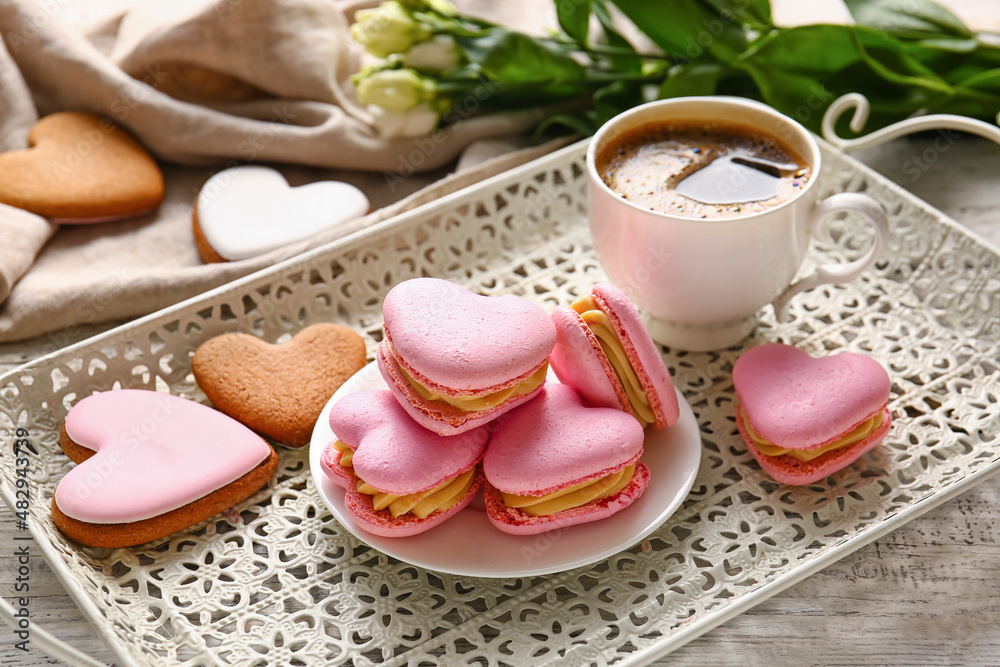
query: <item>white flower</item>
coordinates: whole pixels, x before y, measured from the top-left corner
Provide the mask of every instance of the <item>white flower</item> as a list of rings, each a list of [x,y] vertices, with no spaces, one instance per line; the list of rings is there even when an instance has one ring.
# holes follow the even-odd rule
[[[458,67],[459,56],[456,44],[452,37],[445,35],[438,35],[430,40],[416,44],[403,56],[402,62],[408,67],[421,70],[447,71]]]
[[[404,112],[419,104],[430,101],[434,94],[435,85],[432,80],[420,77],[415,71],[407,69],[386,69],[373,72],[357,81],[357,99],[361,104],[381,107],[387,111]]]
[[[437,127],[440,115],[425,104],[420,104],[404,112],[390,111],[374,105],[367,108],[372,114],[375,127],[381,136],[388,139],[401,138],[414,138],[428,135]]]
[[[428,29],[417,22],[413,18],[399,3],[392,1],[383,3],[374,9],[356,11],[356,22],[350,26],[350,33],[353,39],[364,46],[369,52],[377,57],[385,58],[395,53],[405,53],[415,44],[425,40],[430,36]]]

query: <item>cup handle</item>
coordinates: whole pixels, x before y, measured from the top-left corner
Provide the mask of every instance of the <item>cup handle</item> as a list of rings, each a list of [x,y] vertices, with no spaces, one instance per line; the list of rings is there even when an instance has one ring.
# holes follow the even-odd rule
[[[843,212],[856,213],[867,219],[876,231],[873,245],[863,256],[851,262],[822,265],[813,273],[789,285],[772,303],[778,322],[786,321],[786,309],[791,298],[800,293],[820,285],[848,282],[856,278],[874,264],[889,235],[889,225],[887,216],[882,206],[869,196],[857,193],[839,193],[831,196],[819,203],[810,222],[810,229],[817,238],[829,239],[825,222],[833,214]]]

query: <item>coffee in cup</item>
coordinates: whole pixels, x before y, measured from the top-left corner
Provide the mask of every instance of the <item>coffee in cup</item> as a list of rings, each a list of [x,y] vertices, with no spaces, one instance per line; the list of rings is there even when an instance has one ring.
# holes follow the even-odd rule
[[[796,197],[806,186],[812,174],[808,162],[777,137],[765,131],[741,124],[720,122],[677,122],[647,123],[620,134],[596,156],[597,170],[604,183],[625,199],[641,207],[662,213],[700,219],[728,218],[760,212]]]
[[[850,282],[873,265],[889,233],[887,217],[879,204],[862,193],[838,193],[820,201],[821,153],[817,142],[804,127],[766,105],[741,98],[693,97],[661,100],[636,107],[606,122],[592,138],[587,155],[589,217],[595,252],[609,279],[621,288],[639,309],[654,340],[672,347],[699,352],[731,346],[754,331],[757,311],[772,302],[779,319],[791,297],[820,284]],[[858,260],[824,265],[793,283],[813,236],[822,232],[828,217],[845,212],[865,217],[874,230],[874,243]],[[740,183],[732,174],[755,175],[770,177],[771,196],[739,195]],[[661,149],[679,136],[685,139],[663,157]],[[710,161],[694,157],[703,152],[714,156]],[[624,160],[633,148],[637,161]],[[773,192],[776,178],[784,183]]]

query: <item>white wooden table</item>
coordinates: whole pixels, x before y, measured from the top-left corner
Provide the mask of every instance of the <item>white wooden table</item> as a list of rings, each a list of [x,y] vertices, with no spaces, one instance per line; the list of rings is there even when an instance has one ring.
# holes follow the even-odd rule
[[[851,555],[683,647],[656,664],[713,665],[1000,665],[1000,492],[1000,478],[989,481]],[[965,136],[941,152],[934,147],[934,136],[899,141],[858,155],[862,160],[1000,248],[1000,147]],[[102,644],[40,557],[32,559],[31,621],[101,661],[112,662],[112,653]],[[59,665],[35,648],[27,653],[14,649],[15,638],[10,630],[0,626],[0,665]],[[40,342],[0,345],[0,372],[32,358],[42,349]],[[952,0],[949,5],[965,5],[973,17],[1000,24],[1000,9],[994,0]],[[11,549],[0,550],[0,594],[11,600],[17,563]],[[16,532],[12,515],[0,509],[0,544],[13,545]]]

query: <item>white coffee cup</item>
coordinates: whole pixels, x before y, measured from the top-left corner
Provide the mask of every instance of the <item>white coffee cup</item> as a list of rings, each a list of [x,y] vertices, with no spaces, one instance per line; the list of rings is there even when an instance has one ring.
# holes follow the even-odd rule
[[[592,138],[587,154],[590,225],[597,255],[610,280],[619,286],[640,309],[653,338],[659,343],[679,349],[703,351],[729,347],[754,331],[757,311],[772,302],[779,317],[792,296],[820,284],[850,282],[872,266],[889,234],[887,217],[881,206],[867,195],[840,192],[817,203],[821,164],[820,149],[811,134],[801,125],[764,104],[738,98],[718,97],[689,97],[656,101],[628,110],[604,124]],[[633,128],[668,121],[722,121],[747,126],[779,138],[807,162],[813,175],[796,196],[773,207],[733,218],[695,219],[653,211],[637,206],[610,189],[598,174],[595,161],[605,146]],[[821,266],[817,271],[791,284],[802,263],[812,234],[823,234],[822,225],[830,215],[840,212],[856,213],[867,219],[875,229],[874,245],[861,257],[851,262]]]

